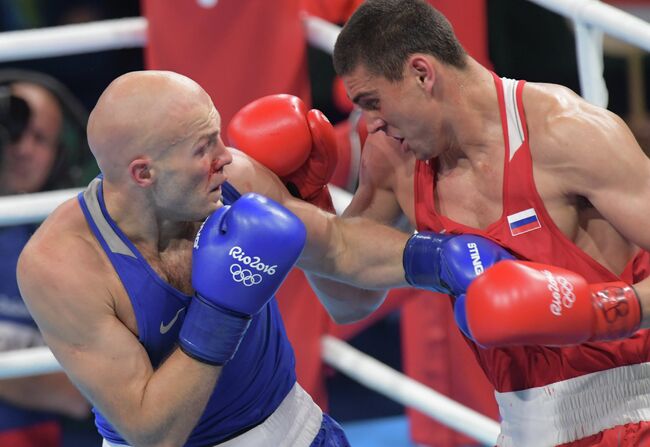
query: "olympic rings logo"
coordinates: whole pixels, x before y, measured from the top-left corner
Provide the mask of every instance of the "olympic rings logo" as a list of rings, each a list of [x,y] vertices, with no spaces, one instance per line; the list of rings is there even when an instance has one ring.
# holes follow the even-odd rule
[[[568,308],[572,307],[576,300],[576,297],[574,291],[574,285],[568,281],[565,277],[560,276],[558,279],[558,283],[560,288],[560,292],[562,296],[562,301],[564,306]]]
[[[243,269],[239,264],[232,264],[230,267],[230,271],[235,282],[241,283],[245,286],[248,287],[262,283],[262,276],[259,274],[253,274],[251,270],[247,269]]]

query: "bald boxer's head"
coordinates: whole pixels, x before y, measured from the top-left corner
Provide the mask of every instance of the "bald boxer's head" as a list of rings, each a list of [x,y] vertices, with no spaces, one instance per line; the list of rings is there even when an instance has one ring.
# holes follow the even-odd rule
[[[196,82],[180,74],[162,71],[140,71],[126,74],[113,81],[102,94],[90,115],[88,125],[88,137],[89,145],[104,176],[105,183],[111,184],[113,189],[128,190],[133,199],[144,198],[160,213],[170,219],[187,220],[201,220],[216,208],[220,197],[220,185],[225,179],[221,168],[233,160],[220,138],[220,117],[209,96]]]
[[[10,86],[12,94],[25,100],[30,110],[30,117],[26,128],[18,140],[7,144],[2,149],[2,158],[0,164],[0,191],[10,194],[39,192],[45,186],[59,154],[60,137],[63,119],[61,106],[57,98],[47,89],[37,84],[26,82],[15,82]]]
[[[90,115],[88,125],[88,139],[91,150],[95,156],[100,168],[107,179],[122,178],[128,174],[128,168],[132,161],[138,158],[157,159],[181,140],[190,135],[195,128],[203,123],[197,121],[202,115],[206,120],[213,119],[216,112],[208,95],[196,82],[184,76],[172,72],[156,71],[142,71],[128,73],[115,79],[102,94]]]

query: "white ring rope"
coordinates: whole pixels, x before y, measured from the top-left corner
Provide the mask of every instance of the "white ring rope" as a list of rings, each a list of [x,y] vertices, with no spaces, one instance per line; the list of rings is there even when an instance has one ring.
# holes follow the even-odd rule
[[[599,29],[608,34],[621,40],[644,49],[650,52],[650,24],[642,19],[613,6],[594,0],[528,0],[575,21],[583,23]]]
[[[612,6],[595,0],[528,0],[572,20],[574,24],[578,72],[581,89],[581,94],[585,99],[593,104],[606,108],[608,104],[608,93],[603,74],[603,51],[602,36],[603,32],[650,52],[650,24],[640,18]]]
[[[51,57],[123,48],[142,47],[146,44],[147,19],[143,17],[134,17],[52,27],[0,33],[0,61],[20,60]]]
[[[41,223],[58,205],[75,195],[83,189],[64,189],[54,191],[17,195],[4,196],[0,197],[0,226],[18,225],[32,223]]]
[[[628,43],[650,51],[650,23],[610,5],[604,4],[596,0],[528,0],[570,19],[574,22],[579,75],[583,97],[592,103],[604,107],[608,106],[607,91],[602,74],[602,31]],[[143,17],[136,17],[29,30],[0,33],[0,62],[5,61],[57,56],[130,47],[144,47],[147,42],[147,20]],[[337,36],[340,30],[338,26],[321,19],[304,14],[303,18],[309,43],[313,46],[331,54]]]
[[[93,52],[116,49],[144,47],[147,42],[147,19],[143,17],[134,17],[60,26],[0,33],[0,62],[62,56],[87,52]],[[331,54],[340,27],[316,17],[304,15],[304,23],[306,28],[308,40],[310,44]]]
[[[334,337],[326,335],[321,340],[323,349],[322,354],[324,360],[329,364],[357,381],[363,385],[404,405],[418,410],[443,424],[471,437],[487,445],[495,445],[500,431],[499,424],[491,419],[433,390],[393,369],[342,341]]]
[[[62,368],[48,347],[33,348],[0,352],[0,379],[7,379],[44,374],[61,371]]]
[[[310,45],[322,50],[330,54],[332,54],[336,40],[341,29],[340,27],[315,16],[304,15],[303,21],[307,34],[307,39]]]

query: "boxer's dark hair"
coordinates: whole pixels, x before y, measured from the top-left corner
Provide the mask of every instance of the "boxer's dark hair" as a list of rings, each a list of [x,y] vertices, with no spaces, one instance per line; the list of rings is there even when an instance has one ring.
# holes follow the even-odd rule
[[[343,28],[336,41],[333,56],[334,67],[338,75],[348,75],[361,64],[370,74],[382,76],[391,81],[402,80],[405,61],[411,55],[417,53],[425,53],[433,56],[441,62],[462,69],[466,64],[466,53],[454,33],[451,24],[441,13],[423,0],[366,0],[355,12]]]

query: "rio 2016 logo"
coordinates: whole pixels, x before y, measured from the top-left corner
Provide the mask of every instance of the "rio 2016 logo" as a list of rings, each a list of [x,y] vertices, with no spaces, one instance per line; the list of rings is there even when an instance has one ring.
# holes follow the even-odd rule
[[[261,272],[270,275],[274,275],[276,272],[277,265],[268,265],[263,262],[259,256],[249,256],[244,252],[242,248],[238,246],[234,246],[229,251],[229,255],[234,259],[245,265],[248,269],[243,267],[239,264],[235,263],[230,266],[230,271],[234,281],[241,283],[248,287],[262,283],[262,278]],[[256,271],[261,273],[254,273]]]
[[[268,265],[262,262],[261,258],[257,256],[249,256],[244,252],[242,248],[238,246],[235,246],[230,249],[229,254],[231,257],[246,265],[250,268],[269,275],[274,275],[276,272],[277,265]]]

